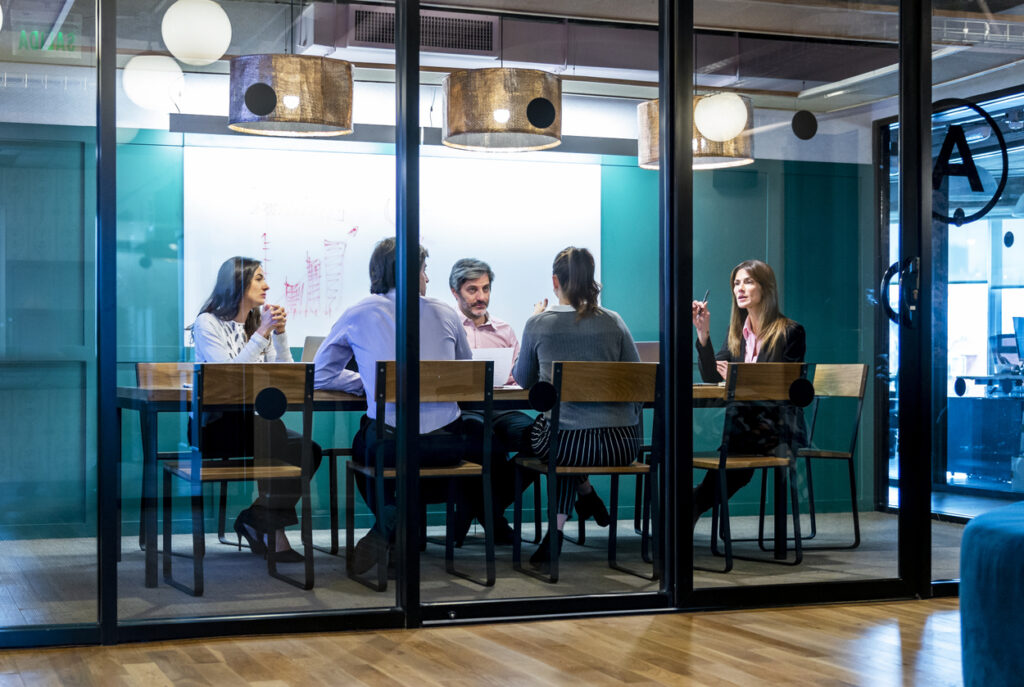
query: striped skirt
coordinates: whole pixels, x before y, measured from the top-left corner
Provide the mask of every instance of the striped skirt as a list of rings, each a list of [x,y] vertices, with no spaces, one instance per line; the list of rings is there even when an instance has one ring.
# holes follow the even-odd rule
[[[639,455],[641,440],[639,425],[620,427],[609,427],[574,430],[559,430],[557,465],[569,467],[610,466],[626,466],[635,461]],[[582,476],[558,478],[557,490],[558,496],[558,513],[572,515],[579,485],[585,480]],[[541,414],[531,428],[531,444],[535,454],[543,460],[547,460],[550,441],[549,426]]]

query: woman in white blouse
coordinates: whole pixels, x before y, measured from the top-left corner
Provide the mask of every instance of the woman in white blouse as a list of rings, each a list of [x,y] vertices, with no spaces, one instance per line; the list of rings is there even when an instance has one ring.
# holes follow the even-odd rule
[[[286,332],[287,315],[283,307],[266,303],[268,286],[260,262],[254,259],[237,256],[225,261],[220,267],[214,289],[191,328],[194,342],[196,362],[233,362],[238,363],[293,362]],[[268,533],[275,536],[276,559],[280,562],[299,562],[304,558],[290,547],[284,528],[297,523],[295,506],[301,494],[301,481],[297,479],[275,479],[272,486],[266,481],[259,481],[259,496],[250,507],[240,513],[233,526],[240,541],[245,538],[254,554],[265,555]],[[203,418],[204,457],[232,457],[253,455],[253,417],[251,412],[238,411],[209,415]],[[301,435],[288,429],[288,452],[282,459],[299,466],[301,453]],[[313,442],[313,471],[319,466],[322,455],[320,447]]]

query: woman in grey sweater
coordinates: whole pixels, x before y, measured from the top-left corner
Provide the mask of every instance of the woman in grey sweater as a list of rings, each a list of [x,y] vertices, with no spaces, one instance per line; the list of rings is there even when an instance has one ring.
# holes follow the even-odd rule
[[[598,305],[600,286],[594,279],[595,265],[593,255],[585,248],[568,247],[557,254],[553,264],[553,290],[558,302],[528,320],[523,331],[521,351],[513,372],[514,379],[525,389],[540,381],[550,381],[553,361],[640,361],[632,335],[619,315]],[[636,459],[640,445],[639,428],[640,406],[630,403],[565,403],[561,405],[557,465],[574,466],[597,465],[628,465]],[[558,483],[557,548],[561,549],[563,528],[573,507],[581,519],[592,516],[599,525],[608,526],[609,518],[606,508],[588,481],[580,478],[560,478]],[[539,416],[532,429],[533,448],[537,455],[546,456],[548,434],[544,416]],[[549,563],[549,532],[529,561],[539,567]]]

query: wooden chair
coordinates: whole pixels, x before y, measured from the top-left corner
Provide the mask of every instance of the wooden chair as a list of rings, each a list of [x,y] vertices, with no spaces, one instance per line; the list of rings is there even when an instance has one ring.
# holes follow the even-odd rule
[[[163,501],[163,568],[165,582],[195,596],[203,595],[203,561],[205,550],[202,485],[211,482],[253,481],[258,479],[301,478],[300,530],[304,556],[304,577],[300,580],[279,573],[273,549],[275,536],[268,536],[267,566],[270,575],[306,590],[313,588],[313,558],[309,482],[312,470],[312,429],[313,365],[301,363],[248,364],[225,363],[196,364],[193,387],[193,411],[197,419],[207,412],[254,412],[254,454],[252,458],[241,458],[204,460],[201,422],[193,421],[189,459],[164,462]],[[193,574],[193,588],[176,581],[172,575],[172,478],[180,478],[188,484],[191,503]],[[287,435],[281,417],[288,407],[302,409],[301,468],[279,459],[287,450]]]
[[[549,423],[551,439],[547,461],[536,458],[517,458],[514,522],[513,565],[517,571],[554,583],[559,579],[557,537],[550,536],[550,567],[547,575],[523,567],[521,559],[522,505],[522,487],[523,471],[532,470],[546,476],[547,512],[548,530],[553,533],[557,528],[557,479],[561,476],[609,475],[611,480],[609,509],[608,562],[610,568],[648,579],[659,578],[658,561],[655,557],[654,570],[650,575],[620,565],[617,560],[618,478],[623,475],[653,476],[655,484],[659,456],[655,455],[651,463],[635,462],[627,466],[596,466],[574,467],[557,465],[558,435],[561,403],[625,402],[656,403],[659,399],[657,364],[634,362],[554,362],[552,368],[552,382],[555,400]],[[652,488],[647,491],[653,495],[653,521],[657,521],[657,488]]]
[[[167,362],[145,362],[136,364],[136,383],[139,388],[150,389],[185,389],[190,387],[193,381],[194,367],[192,363]],[[156,489],[147,489],[150,479],[155,480],[158,475],[155,471],[151,474],[144,466],[142,478],[143,482],[140,500],[139,548],[145,550],[145,532],[143,528],[144,519],[142,515],[145,511],[145,493],[156,493]],[[151,425],[158,420],[157,413],[151,417],[144,413],[140,417],[141,429],[141,438],[144,445],[149,446],[157,436],[156,427]],[[159,451],[157,446],[153,445],[149,448],[159,461],[186,459],[190,453],[177,451]],[[223,526],[219,531],[223,537]]]
[[[813,381],[815,395],[808,448],[798,450],[797,455],[805,459],[811,532],[805,539],[813,539],[817,533],[811,461],[815,459],[847,462],[854,535],[854,543],[845,545],[820,545],[803,548],[819,550],[858,548],[860,541],[860,533],[854,460],[868,372],[867,364],[819,364],[815,366]],[[827,450],[816,447],[815,438],[820,400],[842,398],[855,399],[856,409],[854,413],[849,444],[847,450]]]
[[[479,463],[464,461],[445,467],[420,468],[419,479],[448,479],[448,495],[446,513],[445,562],[448,573],[484,586],[493,586],[496,578],[493,527],[491,478],[491,451],[493,404],[493,361],[460,360],[456,361],[420,361],[420,402],[457,402],[466,406],[482,407],[484,419]],[[376,579],[360,576],[353,570],[354,534],[355,475],[360,474],[368,480],[368,494],[376,504],[385,504],[384,481],[397,479],[397,470],[393,467],[384,467],[384,448],[393,442],[386,439],[385,404],[396,402],[396,365],[394,361],[382,361],[377,363],[375,395],[377,439],[376,450],[371,462],[360,464],[350,460],[347,464],[345,490],[346,570],[349,577],[379,592],[387,589],[387,557],[385,548],[381,547],[376,567]],[[454,531],[456,512],[458,478],[477,477],[482,479],[485,526],[485,576],[482,581],[454,567]],[[430,441],[427,436],[420,441]]]
[[[732,438],[731,426],[726,422],[719,451],[712,453],[694,453],[692,468],[718,472],[716,496],[712,513],[711,550],[716,555],[720,555],[717,545],[720,535],[724,545],[725,568],[715,572],[729,572],[733,566],[733,559],[746,557],[734,555],[729,514],[729,504],[725,475],[728,470],[754,468],[775,469],[788,477],[793,521],[795,557],[793,561],[770,561],[791,565],[799,564],[802,560],[802,539],[800,535],[799,507],[796,479],[796,462],[791,443],[790,430],[783,422],[779,428],[781,434],[777,450],[783,455],[766,455],[732,454],[729,445]],[[726,399],[728,403],[763,404],[783,412],[787,406],[795,407],[790,395],[798,389],[800,379],[806,384],[806,363],[741,363],[729,365]]]

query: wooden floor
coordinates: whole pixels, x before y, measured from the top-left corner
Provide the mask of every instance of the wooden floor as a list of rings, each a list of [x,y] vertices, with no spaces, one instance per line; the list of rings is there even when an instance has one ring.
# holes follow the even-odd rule
[[[961,684],[959,611],[956,598],[925,601],[842,605],[734,612],[658,615],[448,627],[416,630],[202,640],[100,647],[0,652],[0,685],[193,685],[281,687],[287,685],[643,685],[926,685],[936,687]]]

